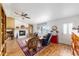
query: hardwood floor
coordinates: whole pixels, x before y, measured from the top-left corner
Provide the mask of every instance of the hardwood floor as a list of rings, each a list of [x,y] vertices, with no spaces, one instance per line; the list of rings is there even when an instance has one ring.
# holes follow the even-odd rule
[[[37,52],[38,53],[33,56],[72,56],[72,53],[71,46],[63,44],[51,44],[53,43],[50,44],[42,49],[41,51]],[[16,39],[12,40],[7,40],[7,56],[25,56],[25,55],[21,49],[16,41]]]
[[[7,51],[7,56],[25,56],[25,55],[19,46],[16,40],[17,39],[10,40],[12,39],[8,39],[7,42],[7,49],[6,47]]]
[[[36,54],[34,55],[37,56],[72,56],[72,51],[70,46],[69,45],[61,44],[51,44],[53,43],[50,44],[40,51]]]

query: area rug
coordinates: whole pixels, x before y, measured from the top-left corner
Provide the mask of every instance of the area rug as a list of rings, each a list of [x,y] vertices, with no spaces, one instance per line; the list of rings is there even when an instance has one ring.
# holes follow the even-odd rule
[[[37,51],[33,51],[33,52],[28,51],[28,47],[27,49],[25,39],[17,39],[17,41],[20,47],[26,56],[33,56],[34,55],[42,49],[43,49],[42,45],[41,47],[37,47]]]

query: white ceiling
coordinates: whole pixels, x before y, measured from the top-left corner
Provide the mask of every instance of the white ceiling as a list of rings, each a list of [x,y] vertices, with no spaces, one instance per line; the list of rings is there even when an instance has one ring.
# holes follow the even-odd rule
[[[29,14],[28,15],[30,18],[31,16],[31,19],[27,19],[23,20],[24,22],[31,23],[40,23],[45,22],[51,20],[53,20],[61,18],[68,17],[72,16],[79,15],[79,4],[77,3],[71,3],[73,4],[69,3],[70,4],[66,3],[4,3],[3,6],[6,12],[6,15],[9,16],[15,17],[15,19],[19,20],[17,19],[22,19],[20,17],[16,16],[17,15],[13,13],[16,11],[23,11]]]

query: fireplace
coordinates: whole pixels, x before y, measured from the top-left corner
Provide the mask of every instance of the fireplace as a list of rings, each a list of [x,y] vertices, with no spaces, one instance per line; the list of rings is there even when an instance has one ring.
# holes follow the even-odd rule
[[[19,32],[19,36],[25,36],[26,32],[25,30],[20,30]]]
[[[23,38],[27,38],[28,34],[28,30],[24,29],[16,29],[14,34],[15,38],[20,39],[21,38],[22,39]]]
[[[27,37],[27,30],[25,29],[21,29],[17,31],[18,37],[19,40],[21,38],[22,39]]]

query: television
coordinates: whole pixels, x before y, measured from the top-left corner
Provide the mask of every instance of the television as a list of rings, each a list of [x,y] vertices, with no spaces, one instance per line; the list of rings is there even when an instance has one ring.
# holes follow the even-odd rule
[[[25,32],[26,34],[25,30],[20,30],[19,32],[19,36],[25,36]]]

